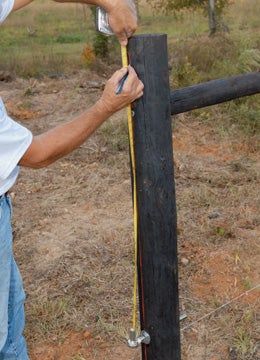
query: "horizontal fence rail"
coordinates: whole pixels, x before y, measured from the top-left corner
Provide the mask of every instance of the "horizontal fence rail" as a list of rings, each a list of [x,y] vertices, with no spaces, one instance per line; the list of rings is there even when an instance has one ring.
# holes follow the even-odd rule
[[[192,110],[229,101],[238,98],[246,96],[253,95],[260,93],[260,72],[254,72],[222,79],[214,80],[196,85],[172,91],[171,94],[171,114],[174,115],[186,112]]]

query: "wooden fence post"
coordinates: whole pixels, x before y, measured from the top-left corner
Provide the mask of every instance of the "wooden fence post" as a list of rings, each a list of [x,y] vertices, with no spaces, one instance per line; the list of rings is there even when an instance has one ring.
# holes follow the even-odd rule
[[[138,218],[139,276],[140,311],[141,315],[141,328],[149,333],[151,340],[151,344],[142,346],[142,360],[180,360],[180,339],[179,316],[178,284],[177,243],[177,232],[172,140],[170,97],[167,44],[167,35],[137,35],[130,40],[128,48],[130,64],[134,67],[138,75],[145,85],[144,96],[133,105],[134,117],[134,134],[137,180]]]

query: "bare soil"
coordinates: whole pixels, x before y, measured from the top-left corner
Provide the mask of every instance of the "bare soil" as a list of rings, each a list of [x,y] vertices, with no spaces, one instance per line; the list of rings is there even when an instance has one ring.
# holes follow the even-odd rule
[[[32,360],[140,359],[140,353],[126,348],[124,341],[131,317],[132,269],[132,215],[127,138],[124,111],[115,116],[78,150],[48,168],[35,171],[22,168],[20,179],[12,191],[14,206],[14,236],[16,257],[22,273],[27,294],[27,328],[26,332]],[[173,134],[178,210],[181,310],[186,312],[188,318],[182,322],[183,359],[202,360],[222,360],[257,359],[257,312],[259,308],[259,290],[252,291],[204,319],[196,322],[200,318],[259,284],[259,241],[260,229],[259,206],[259,155],[250,141],[221,135],[214,125],[217,120],[217,109],[215,121],[202,123],[189,114],[176,117]],[[101,76],[88,72],[82,72],[67,78],[28,80],[17,79],[9,83],[1,83],[0,95],[4,100],[11,115],[37,134],[65,121],[89,107],[98,98],[107,74]]]

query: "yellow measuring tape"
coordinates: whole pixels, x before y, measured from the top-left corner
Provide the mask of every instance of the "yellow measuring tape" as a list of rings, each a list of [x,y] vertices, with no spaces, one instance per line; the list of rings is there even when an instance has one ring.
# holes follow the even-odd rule
[[[133,179],[133,212],[134,234],[134,269],[133,304],[132,327],[135,331],[137,327],[137,298],[138,282],[137,265],[138,237],[137,239],[138,231],[138,220],[137,199],[137,195],[136,172],[136,164],[134,148],[134,134],[132,113],[131,104],[127,108],[127,115],[129,136],[130,150],[131,163],[132,167]],[[125,46],[121,46],[122,64],[124,67],[128,67],[128,62],[127,49]]]

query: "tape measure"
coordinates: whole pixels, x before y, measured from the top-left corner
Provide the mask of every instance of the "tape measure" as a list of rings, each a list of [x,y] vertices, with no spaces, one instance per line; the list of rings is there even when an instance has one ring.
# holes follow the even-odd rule
[[[128,343],[129,347],[134,347],[139,346],[141,342],[150,341],[149,335],[145,333],[141,334],[140,342],[139,344],[136,337],[137,319],[137,302],[138,280],[137,264],[138,248],[138,221],[137,198],[136,168],[136,164],[134,148],[134,133],[132,111],[131,105],[128,105],[127,110],[128,130],[129,134],[130,154],[131,163],[133,179],[133,214],[134,236],[134,269],[133,292],[133,299],[132,322],[132,328],[130,331],[130,337]],[[106,35],[114,35],[113,31],[110,26],[109,23],[108,15],[104,9],[100,7],[97,8],[96,24],[97,30]],[[127,46],[121,46],[121,50],[122,62],[123,68],[128,66]],[[116,90],[116,94],[119,94],[123,90],[123,86],[128,74],[126,74],[121,80]]]
[[[133,179],[133,215],[134,237],[134,270],[133,293],[133,300],[132,327],[135,331],[137,327],[137,301],[138,281],[137,264],[138,242],[138,220],[137,199],[137,195],[136,172],[136,164],[134,148],[134,130],[133,123],[132,110],[131,105],[127,105],[127,116],[129,137],[130,151],[130,155],[132,171]],[[126,46],[121,46],[122,63],[123,67],[128,67],[128,61],[127,50]]]

